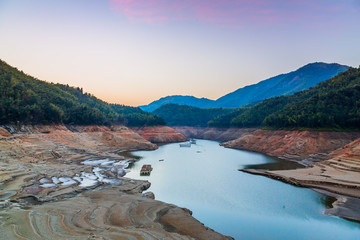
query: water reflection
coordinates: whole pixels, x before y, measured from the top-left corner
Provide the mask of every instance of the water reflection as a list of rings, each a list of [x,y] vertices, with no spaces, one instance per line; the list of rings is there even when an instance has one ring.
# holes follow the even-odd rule
[[[261,164],[252,164],[246,165],[242,168],[238,170],[245,169],[252,169],[271,170],[288,170],[292,169],[305,168],[305,166],[298,163],[294,161],[289,161],[281,159],[273,158],[269,158],[274,160],[273,161],[273,162]]]

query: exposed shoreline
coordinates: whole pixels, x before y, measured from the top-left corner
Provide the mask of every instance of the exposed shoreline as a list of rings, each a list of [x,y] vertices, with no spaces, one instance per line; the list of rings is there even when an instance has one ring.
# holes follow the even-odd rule
[[[336,200],[331,208],[326,209],[324,213],[328,215],[332,215],[351,220],[355,221],[360,222],[360,199],[359,197],[360,189],[358,186],[350,187],[346,185],[335,184],[326,182],[311,182],[299,181],[291,177],[285,177],[281,175],[275,174],[274,172],[270,171],[251,169],[242,169],[241,171],[251,174],[263,176],[289,184],[299,187],[309,188],[324,195],[329,196],[336,198]]]
[[[30,125],[28,126],[0,126],[0,182],[1,186],[0,197],[0,235],[7,239],[40,238],[63,239],[108,239],[112,238],[129,239],[231,239],[205,226],[193,217],[191,211],[174,205],[155,200],[153,194],[141,194],[151,186],[148,181],[135,180],[124,177],[126,165],[133,160],[125,156],[118,155],[117,152],[131,150],[153,150],[158,147],[134,131],[124,126],[96,126]],[[152,131],[172,133],[170,141],[182,141],[185,137],[167,127],[154,127]]]
[[[308,181],[304,180],[302,181],[298,179],[292,177],[288,177],[280,174],[276,174],[276,172],[282,172],[280,171],[270,171],[254,169],[242,169],[241,171],[251,174],[264,176],[296,186],[301,187],[319,189],[340,195],[357,198],[360,198],[360,187],[356,185],[351,185],[322,181]],[[293,170],[283,170],[286,171],[295,171]]]
[[[264,176],[296,186],[316,189],[326,195],[334,197],[338,200],[331,208],[326,210],[326,214],[333,215],[356,221],[360,221],[360,209],[356,203],[360,203],[360,132],[321,132],[299,131],[270,130],[250,129],[224,129],[204,128],[176,127],[174,128],[188,137],[200,138],[220,141],[222,146],[230,148],[238,149],[262,153],[266,155],[300,163],[306,167],[302,169],[270,171],[251,169],[244,169],[243,172]]]
[[[48,234],[60,239],[81,226],[76,232],[78,239],[90,236],[101,239],[112,231],[123,237],[151,238],[174,237],[205,239],[231,239],[206,227],[190,215],[191,211],[152,199],[154,195],[141,193],[150,186],[149,182],[129,179],[121,176],[123,169],[118,167],[130,160],[127,156],[120,156],[116,152],[132,150],[153,150],[158,147],[153,142],[164,143],[185,141],[189,137],[221,141],[225,147],[248,150],[295,161],[307,166],[305,169],[274,171],[242,170],[246,172],[266,176],[295,185],[314,189],[337,199],[331,209],[327,209],[325,214],[333,215],[356,221],[360,220],[360,212],[358,208],[360,200],[360,175],[358,162],[360,158],[360,140],[353,140],[360,137],[360,133],[323,133],[317,136],[311,133],[282,131],[272,132],[255,129],[201,129],[185,128],[188,133],[183,135],[168,127],[129,128],[122,126],[88,126],[39,125],[35,126],[8,126],[0,127],[0,182],[2,186],[0,204],[2,211],[0,218],[5,219],[0,229],[0,233],[10,238],[21,238],[24,231],[35,235],[40,234],[28,220],[33,216],[32,222],[44,221],[43,217],[60,218],[64,227],[58,232],[40,229]],[[97,217],[91,217],[93,213],[99,211],[100,216],[107,219],[113,215],[117,220],[101,223]],[[53,188],[42,187],[42,184],[54,184],[48,181],[53,177],[68,182],[60,182]],[[89,159],[97,161],[107,159],[96,166],[82,164]],[[103,198],[108,203],[104,209],[99,209],[98,200]],[[120,206],[111,207],[115,200],[124,203]],[[89,211],[83,209],[83,205],[76,202],[89,205]],[[275,146],[270,143],[280,140],[280,144]],[[262,144],[255,148],[256,140]],[[95,175],[96,183],[90,181]],[[109,185],[107,181],[120,184]],[[150,218],[144,218],[146,212]],[[133,210],[139,214],[132,215]],[[71,186],[73,180],[77,183]],[[139,230],[143,235],[138,235]]]

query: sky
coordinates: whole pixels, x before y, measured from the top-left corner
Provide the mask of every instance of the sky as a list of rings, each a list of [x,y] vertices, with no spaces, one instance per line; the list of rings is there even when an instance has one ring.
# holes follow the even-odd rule
[[[181,0],[0,0],[0,59],[39,79],[79,87],[105,101],[133,106],[144,105],[167,95],[190,95],[215,99],[244,86],[249,85],[279,74],[292,71],[311,62],[334,62],[355,67],[360,66],[360,0]]]

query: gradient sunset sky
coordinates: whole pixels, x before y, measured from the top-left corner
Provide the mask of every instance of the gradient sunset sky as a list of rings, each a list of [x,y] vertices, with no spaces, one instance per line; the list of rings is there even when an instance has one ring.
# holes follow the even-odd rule
[[[239,88],[279,74],[295,70],[308,63],[317,61],[332,62],[358,67],[360,63],[360,0],[172,0],[0,0],[0,58],[15,67],[42,80],[61,83],[79,87],[105,101],[135,106],[145,104],[164,96],[177,94],[216,99]]]

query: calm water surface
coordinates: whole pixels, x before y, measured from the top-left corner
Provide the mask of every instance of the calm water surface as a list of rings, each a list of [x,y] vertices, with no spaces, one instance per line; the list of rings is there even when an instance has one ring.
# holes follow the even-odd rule
[[[223,148],[216,141],[197,140],[197,144],[190,147],[192,148],[179,147],[179,144],[167,144],[154,151],[138,151],[133,154],[142,158],[132,166],[126,177],[148,180],[152,183],[149,191],[154,192],[157,200],[175,204],[181,207],[185,207],[193,211],[193,216],[209,227],[225,235],[229,235],[237,239],[322,239],[333,240],[360,239],[360,224],[336,217],[324,215],[326,197],[311,190],[290,185],[261,176],[252,175],[238,171],[251,165],[258,164],[267,165],[278,160],[259,154],[245,151]],[[140,167],[144,164],[151,164],[153,168],[151,176],[139,176]]]

